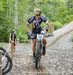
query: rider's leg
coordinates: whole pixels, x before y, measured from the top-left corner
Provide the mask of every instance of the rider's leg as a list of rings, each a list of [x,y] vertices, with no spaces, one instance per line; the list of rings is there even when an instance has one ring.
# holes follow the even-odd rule
[[[11,43],[11,57],[13,61],[13,43]]]
[[[33,57],[35,57],[35,52],[36,48],[35,50],[36,43],[36,39],[33,39],[32,42],[32,47],[33,53]]]
[[[43,55],[47,54],[46,53],[46,45],[47,43],[45,37],[42,42],[43,46]]]
[[[15,50],[15,42],[11,42],[11,53],[12,61],[14,56]]]
[[[14,43],[13,47],[14,45],[13,50],[15,51],[13,51],[15,54],[16,45],[14,41]]]

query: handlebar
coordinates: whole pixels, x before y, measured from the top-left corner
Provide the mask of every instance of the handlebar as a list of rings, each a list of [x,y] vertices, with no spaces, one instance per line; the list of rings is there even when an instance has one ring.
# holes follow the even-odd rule
[[[32,39],[36,37],[38,35],[36,34],[32,34],[34,33],[30,32],[26,35],[28,35],[28,39]],[[53,37],[54,36],[53,33],[40,33],[45,36],[44,37],[48,38],[49,37]]]
[[[46,37],[53,37],[54,36],[53,33],[49,33],[44,35]]]

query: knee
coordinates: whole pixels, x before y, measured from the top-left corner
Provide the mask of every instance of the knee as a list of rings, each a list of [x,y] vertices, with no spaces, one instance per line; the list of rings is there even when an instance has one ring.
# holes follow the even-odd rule
[[[35,47],[36,46],[36,42],[34,42],[36,41],[32,42],[32,46]]]
[[[47,44],[47,43],[46,39],[43,39],[43,44]]]

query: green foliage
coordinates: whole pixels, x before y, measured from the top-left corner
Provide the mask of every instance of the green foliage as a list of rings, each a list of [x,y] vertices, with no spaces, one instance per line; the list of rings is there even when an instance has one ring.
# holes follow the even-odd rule
[[[4,11],[3,6],[3,2],[1,2],[1,0],[0,1],[0,11]]]
[[[28,40],[27,37],[26,29],[24,25],[21,25],[17,31],[17,39],[18,37],[20,42],[25,42],[25,40]]]
[[[7,20],[7,18],[0,18],[0,42],[6,41],[7,43],[9,40],[8,41],[9,35],[13,27],[13,25],[12,25],[10,20]]]
[[[55,30],[60,28],[64,25],[58,21],[54,21],[56,22],[53,22],[54,28]]]
[[[0,0],[0,42],[5,42],[3,41],[8,42],[9,38],[8,40],[9,36],[9,35],[12,29],[13,29],[13,25],[11,17],[8,16],[8,9],[7,4],[5,0]],[[6,5],[6,6],[5,7],[5,5]]]
[[[26,27],[26,22],[30,16],[31,17],[34,13],[33,12],[34,8],[38,7],[39,8],[42,10],[42,15],[47,17],[53,24],[55,29],[57,29],[61,27],[66,23],[71,22],[69,21],[73,21],[73,0],[24,0],[26,1],[22,0],[18,0],[17,4],[17,8],[15,8],[15,5],[17,0],[0,0],[0,41],[8,41],[9,34],[13,28],[14,29],[16,26],[17,30],[17,36],[20,40],[21,42],[25,40],[27,40],[26,28],[25,25]],[[18,24],[16,25],[14,24],[14,20],[16,13],[17,10],[18,22]],[[43,26],[46,24],[42,24]]]

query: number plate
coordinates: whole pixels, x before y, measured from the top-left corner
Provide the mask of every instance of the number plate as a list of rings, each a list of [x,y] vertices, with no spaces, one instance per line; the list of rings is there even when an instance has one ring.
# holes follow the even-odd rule
[[[42,40],[43,39],[43,35],[41,34],[37,34],[37,38],[38,40]]]

